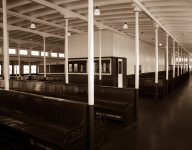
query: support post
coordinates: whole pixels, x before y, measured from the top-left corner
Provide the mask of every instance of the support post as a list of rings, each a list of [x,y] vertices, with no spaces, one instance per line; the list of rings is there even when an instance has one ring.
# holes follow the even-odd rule
[[[159,25],[155,23],[154,26],[155,24],[155,105],[157,108],[157,104],[158,92],[158,33]]]
[[[179,54],[180,56],[179,49],[179,43],[178,45],[178,51],[177,52],[178,58],[177,71],[178,81],[177,82],[177,86],[179,86],[180,82],[180,72],[179,74],[180,66],[180,58]]]
[[[43,37],[44,49],[44,80],[46,80],[46,52],[45,41],[46,37]]]
[[[29,80],[31,80],[31,62],[28,62],[29,66]]]
[[[169,36],[166,32],[165,37],[166,35],[166,79],[167,93],[167,97],[168,95],[168,71],[169,73],[168,66],[168,40]]]
[[[68,74],[68,19],[70,18],[66,17],[65,20],[65,53],[64,51],[65,59],[65,83],[69,83]]]
[[[135,17],[135,91],[136,89],[135,98],[135,121],[138,122],[138,103],[139,87],[139,14],[140,10],[135,4],[131,5],[134,7]]]
[[[18,43],[18,65],[19,71],[18,69],[19,76],[19,80],[21,80],[21,69],[20,65],[21,67],[20,62],[20,45]],[[17,67],[17,66],[16,65],[16,67]]]
[[[101,65],[102,67],[101,62],[101,30],[103,29],[99,29],[99,76],[100,86],[102,86],[102,80],[101,69],[102,71]]]
[[[175,88],[175,40],[173,40],[173,91]]]
[[[89,114],[89,141],[88,148],[89,150],[93,150],[95,149],[94,146],[94,26],[93,9],[93,0],[89,0],[88,3],[88,96]]]
[[[3,12],[3,40],[4,38],[3,43],[4,59],[3,67],[4,69],[4,78],[5,86],[5,90],[9,90],[9,51],[8,40],[7,25],[7,11],[6,0],[2,0]]]

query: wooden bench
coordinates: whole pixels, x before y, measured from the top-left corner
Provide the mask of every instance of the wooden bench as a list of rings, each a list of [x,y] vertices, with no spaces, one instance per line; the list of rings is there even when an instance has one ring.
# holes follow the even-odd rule
[[[142,95],[150,95],[155,96],[155,79],[153,78],[149,78],[145,77],[147,78],[139,78],[139,94]],[[166,92],[167,88],[166,87],[166,83],[165,79],[159,79],[158,88],[158,96],[162,98],[164,98],[166,96]],[[126,86],[131,87],[133,87],[131,88],[135,87],[135,78],[133,77],[129,77],[128,80],[128,85]]]
[[[105,114],[107,120],[115,121],[117,124],[125,126],[129,125],[130,123],[134,121],[135,109],[135,89],[133,88],[125,88],[105,87],[95,86],[95,91],[94,95],[95,99],[95,107],[96,115],[103,114]],[[10,89],[23,91],[33,93],[50,96],[54,97],[63,98],[70,100],[84,102],[88,102],[88,86],[86,85],[70,84],[56,83],[52,82],[34,81],[27,80],[25,81],[13,80],[11,81],[10,82]]]
[[[30,148],[37,149],[45,149],[54,150],[58,149],[67,150],[86,150],[88,137],[87,136],[87,104],[85,103],[65,100],[59,99],[46,98],[42,96],[30,95],[24,94],[20,92],[15,92],[0,90],[0,140],[4,142],[10,143],[15,148],[21,149],[25,148],[26,149]],[[95,134],[95,149],[99,148],[103,145],[105,141],[104,132],[104,122],[102,122],[100,118],[95,118],[95,130],[97,131]]]

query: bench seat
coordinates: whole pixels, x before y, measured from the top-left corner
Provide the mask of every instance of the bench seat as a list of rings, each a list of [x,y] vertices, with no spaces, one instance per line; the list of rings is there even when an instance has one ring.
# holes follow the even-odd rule
[[[7,138],[8,140],[12,139],[11,135],[13,134],[15,138],[21,139],[18,145],[23,146],[27,144],[36,148],[53,149],[69,149],[67,148],[76,149],[85,149],[85,141],[84,137],[86,130],[87,118],[86,114],[87,110],[87,104],[77,102],[63,101],[58,101],[45,98],[25,95],[1,90],[0,93],[0,132],[3,133],[5,139]]]

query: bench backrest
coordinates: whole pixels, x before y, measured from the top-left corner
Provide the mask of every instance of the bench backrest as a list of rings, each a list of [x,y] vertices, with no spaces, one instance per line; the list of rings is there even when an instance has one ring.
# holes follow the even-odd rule
[[[29,118],[33,121],[46,124],[60,128],[68,129],[69,130],[79,125],[84,124],[86,125],[87,121],[87,104],[73,101],[59,100],[54,100],[50,98],[46,98],[34,96],[30,96],[25,94],[12,92],[8,91],[2,91],[4,90],[0,91],[0,109],[2,109],[14,114]]]

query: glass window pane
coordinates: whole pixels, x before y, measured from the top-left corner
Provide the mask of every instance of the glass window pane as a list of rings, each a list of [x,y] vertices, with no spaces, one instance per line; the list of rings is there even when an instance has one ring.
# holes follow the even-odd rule
[[[36,65],[31,65],[31,73],[36,73]]]
[[[41,52],[41,56],[44,56],[44,52]],[[48,56],[48,52],[45,52],[45,56]]]
[[[9,54],[16,54],[16,49],[9,49]]]
[[[31,51],[31,55],[39,56],[39,51]]]
[[[57,57],[57,53],[51,53],[51,57]]]
[[[28,53],[28,51],[26,50],[21,50],[18,52],[22,55],[27,55]]]
[[[14,74],[19,74],[19,65],[14,65]]]
[[[59,57],[64,57],[64,53],[59,53]]]
[[[9,65],[9,74],[12,74],[12,65]]]
[[[24,65],[24,71],[23,69],[24,73],[25,74],[29,74],[29,65]]]

